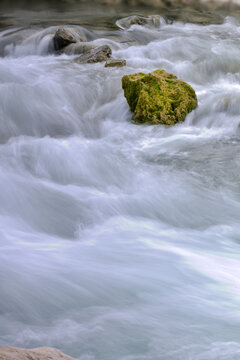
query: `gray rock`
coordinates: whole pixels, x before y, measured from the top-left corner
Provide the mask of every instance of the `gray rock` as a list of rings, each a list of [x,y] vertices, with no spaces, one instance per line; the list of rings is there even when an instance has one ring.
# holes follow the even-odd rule
[[[28,349],[23,349],[12,347],[4,346],[0,346],[0,359],[3,360],[57,360],[74,360],[74,359],[64,354],[60,351],[56,349],[52,348],[42,347],[44,348]]]
[[[110,59],[106,61],[105,66],[106,67],[121,67],[126,66],[126,60],[120,59]]]
[[[58,51],[70,44],[85,41],[85,39],[73,28],[69,28],[67,27],[65,28],[59,28],[55,34],[53,40],[54,44],[54,48],[57,52]]]
[[[75,59],[75,62],[80,63],[95,63],[105,61],[109,58],[112,52],[110,47],[108,45],[105,45],[98,47],[82,55]]]
[[[70,44],[67,46],[61,49],[58,53],[60,54],[64,53],[68,55],[76,55],[85,54],[96,48],[96,46],[92,44],[82,42],[78,43],[74,43]]]
[[[160,26],[161,18],[159,15],[152,15],[145,17],[137,15],[133,15],[125,18],[123,18],[117,21],[116,24],[119,28],[124,29],[128,29],[130,26],[135,25],[146,25],[154,27],[158,27]]]

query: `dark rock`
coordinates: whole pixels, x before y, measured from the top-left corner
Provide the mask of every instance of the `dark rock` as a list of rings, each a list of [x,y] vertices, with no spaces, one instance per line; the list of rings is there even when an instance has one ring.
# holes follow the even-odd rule
[[[106,61],[105,66],[106,67],[121,67],[126,66],[126,60],[120,59],[110,59]]]
[[[140,73],[127,75],[122,78],[122,86],[124,90],[124,94],[133,113],[133,120],[137,123],[142,123],[147,122],[151,124],[157,124],[172,125],[184,121],[187,114],[197,107],[197,98],[195,92],[190,85],[179,79],[174,75],[170,74],[163,70],[157,70],[148,74]]]
[[[54,48],[57,52],[58,51],[70,44],[85,41],[85,39],[73,28],[59,28],[55,34],[53,40],[54,44]]]
[[[80,63],[95,63],[105,61],[109,58],[112,52],[110,47],[108,45],[104,45],[93,49],[85,54],[82,55],[75,59],[75,62]]]

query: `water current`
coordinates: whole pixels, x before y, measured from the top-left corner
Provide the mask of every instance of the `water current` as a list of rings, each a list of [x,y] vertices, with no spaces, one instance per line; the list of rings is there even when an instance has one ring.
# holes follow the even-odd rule
[[[81,65],[74,62],[75,55],[56,55],[52,53],[52,38],[58,26],[7,27],[0,32],[0,306],[0,344],[24,347],[53,346],[80,360],[234,360],[240,358],[240,149],[240,22],[233,17],[225,17],[222,23],[205,25],[163,20],[158,28],[134,25],[127,29],[75,27],[96,45],[108,44],[112,49],[114,58],[125,58],[128,66],[121,68],[105,68],[103,63]],[[157,69],[165,69],[192,85],[198,96],[198,107],[180,124],[173,127],[135,125],[121,87],[122,75],[138,72],[150,72]]]

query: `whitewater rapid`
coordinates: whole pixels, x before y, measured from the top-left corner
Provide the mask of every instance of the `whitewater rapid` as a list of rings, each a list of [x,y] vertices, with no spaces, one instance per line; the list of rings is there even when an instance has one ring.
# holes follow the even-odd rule
[[[205,26],[175,22],[168,24],[162,19],[159,29],[135,25],[125,30],[88,30],[79,27],[88,40],[98,45],[108,44],[112,49],[114,58],[126,58],[127,66],[123,68],[105,68],[103,63],[81,65],[74,63],[74,55],[56,56],[52,50],[52,38],[57,27],[3,30],[0,35],[0,201],[0,344],[25,347],[53,346],[81,360],[238,360],[240,355],[239,329],[240,325],[240,253],[239,249],[240,231],[239,215],[240,211],[240,142],[239,138],[240,108],[240,75],[239,46],[240,24],[235,18],[225,18],[223,24]],[[199,105],[182,124],[169,128],[162,126],[135,125],[131,120],[131,114],[121,88],[121,77],[128,73],[153,71],[157,69],[165,69],[187,82],[196,90]]]

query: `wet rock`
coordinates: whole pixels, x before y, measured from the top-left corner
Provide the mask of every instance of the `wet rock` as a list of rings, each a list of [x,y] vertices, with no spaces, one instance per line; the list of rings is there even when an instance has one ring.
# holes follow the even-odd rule
[[[80,63],[95,63],[105,61],[110,57],[112,52],[110,47],[108,45],[104,45],[99,47],[98,47],[82,55],[76,59],[75,58],[75,62]]]
[[[54,48],[57,52],[58,51],[67,46],[70,44],[84,41],[86,40],[73,28],[59,28],[55,34],[53,40],[54,44]]]
[[[81,42],[83,43],[74,43],[70,44],[67,46],[63,48],[59,51],[59,54],[66,53],[64,54],[71,55],[85,54],[96,48],[96,46],[92,44],[88,43]]]
[[[3,360],[57,360],[74,360],[74,359],[64,354],[60,351],[56,349],[52,348],[45,348],[27,349],[23,349],[12,347],[4,346],[0,346],[0,359]]]
[[[146,25],[155,27],[159,27],[161,19],[159,15],[153,15],[145,17],[137,15],[133,15],[125,18],[123,18],[117,21],[116,24],[119,28],[124,29],[126,29],[133,25]]]
[[[106,61],[105,66],[106,67],[121,67],[126,66],[126,60],[120,59],[110,59]]]
[[[170,74],[163,70],[157,70],[148,74],[140,73],[127,75],[122,78],[122,85],[124,92],[124,94],[133,113],[133,120],[137,123],[143,123],[171,125],[184,121],[187,114],[197,107],[197,98],[195,92],[190,85],[179,79],[174,75]]]

